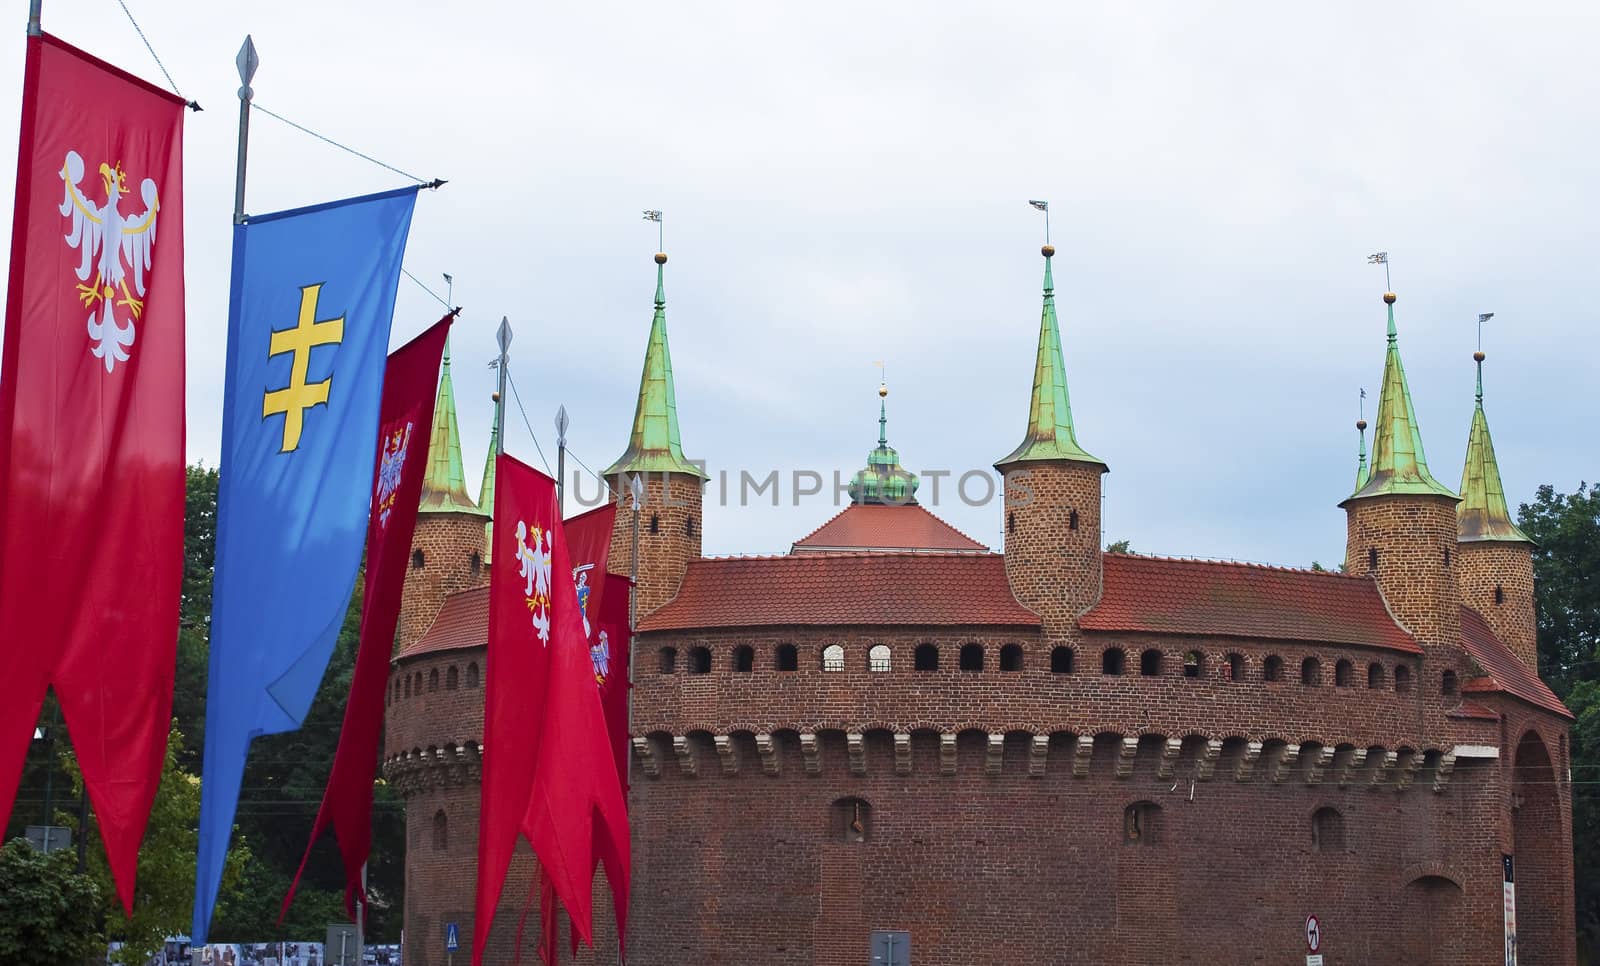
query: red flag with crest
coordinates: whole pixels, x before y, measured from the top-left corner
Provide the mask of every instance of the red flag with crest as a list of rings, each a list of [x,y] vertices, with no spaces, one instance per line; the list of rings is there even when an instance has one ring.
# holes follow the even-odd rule
[[[572,573],[571,551],[558,512],[554,480],[503,454],[497,460],[493,559],[497,561],[491,580],[483,771],[473,963],[479,965],[518,834],[528,837],[556,897],[567,910],[574,931],[583,942],[592,944],[592,877],[595,833],[603,828],[608,848],[627,859],[628,829],[620,786],[610,752]],[[626,880],[612,886],[626,892]]]
[[[279,921],[286,915],[313,846],[323,830],[332,825],[340,848],[346,879],[346,912],[354,919],[356,901],[366,902],[360,874],[370,852],[373,781],[382,727],[385,689],[427,460],[429,439],[442,355],[453,315],[445,317],[389,356],[385,371],[380,410],[380,422],[366,550],[366,569],[358,651],[339,741],[327,787],[302,862],[283,901]]]
[[[139,848],[160,779],[170,722],[184,536],[184,301],[182,171],[183,100],[49,36],[28,37],[3,359],[0,363],[0,676],[12,689],[0,707],[0,825],[7,819],[44,695],[52,686],[63,710],[123,906],[131,911]]]

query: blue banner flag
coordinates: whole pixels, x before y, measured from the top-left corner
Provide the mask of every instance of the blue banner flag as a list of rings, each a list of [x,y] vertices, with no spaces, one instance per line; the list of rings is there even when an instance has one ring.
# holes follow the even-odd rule
[[[395,296],[417,189],[409,188],[248,219],[234,230],[202,791],[192,942],[205,942],[218,892],[249,745],[253,737],[298,729],[310,707],[345,617],[362,556],[373,476],[381,392]]]

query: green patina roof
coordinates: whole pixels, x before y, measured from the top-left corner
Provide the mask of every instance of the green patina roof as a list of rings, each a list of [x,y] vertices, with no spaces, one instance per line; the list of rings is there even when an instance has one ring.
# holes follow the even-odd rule
[[[1358,429],[1359,437],[1359,447],[1358,468],[1355,486],[1353,492],[1359,491],[1367,484],[1369,477],[1369,472],[1365,439],[1365,429],[1364,424]]]
[[[1087,453],[1076,440],[1071,412],[1058,322],[1055,309],[1051,259],[1054,250],[1046,246],[1040,335],[1027,431],[1021,444],[996,464],[997,468],[1024,461],[1069,460],[1099,465],[1105,471],[1104,462]]]
[[[674,383],[665,322],[664,271],[665,255],[657,255],[657,283],[654,312],[644,364],[635,416],[627,450],[604,472],[608,478],[623,473],[672,472],[707,478],[704,471],[687,460],[682,451],[676,408]]]
[[[485,525],[485,541],[483,557],[485,562],[489,561],[493,545],[493,523],[492,516],[494,508],[495,469],[498,446],[499,428],[497,419],[491,423],[491,430],[481,483],[478,504],[484,512],[492,517]]]
[[[1456,494],[1433,478],[1428,468],[1413,404],[1398,350],[1393,304],[1390,300],[1388,308],[1387,352],[1378,410],[1375,418],[1373,451],[1370,471],[1366,483],[1351,496],[1350,500],[1387,495],[1435,495],[1456,499]]]
[[[900,505],[916,503],[915,495],[919,482],[917,476],[902,468],[896,450],[888,446],[886,434],[886,387],[880,387],[880,433],[877,447],[869,453],[867,466],[856,473],[847,489],[853,504],[887,504]]]
[[[1459,540],[1464,542],[1475,541],[1532,542],[1511,519],[1483,407],[1482,364],[1480,359],[1478,366],[1476,404],[1471,424],[1461,485],[1461,502],[1457,507]]]
[[[428,464],[419,505],[419,512],[461,512],[483,514],[467,493],[450,367],[449,343],[447,338],[430,436]]]

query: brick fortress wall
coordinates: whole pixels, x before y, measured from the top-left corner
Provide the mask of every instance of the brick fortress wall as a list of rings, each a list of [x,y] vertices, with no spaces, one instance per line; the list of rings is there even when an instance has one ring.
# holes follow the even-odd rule
[[[1498,637],[1525,663],[1537,670],[1535,595],[1531,550],[1529,544],[1492,541],[1473,541],[1458,544],[1457,576],[1461,601],[1482,615]]]
[[[487,583],[489,570],[484,561],[486,516],[461,512],[419,513],[413,538],[413,550],[404,588],[398,627],[396,653],[402,652],[423,636],[445,598],[451,594]]]

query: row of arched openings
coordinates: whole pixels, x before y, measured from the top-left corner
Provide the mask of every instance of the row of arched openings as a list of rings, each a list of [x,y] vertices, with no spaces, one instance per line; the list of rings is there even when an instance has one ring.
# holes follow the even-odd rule
[[[470,689],[479,688],[481,681],[480,669],[476,662],[468,662],[463,673],[456,665],[450,665],[442,676],[438,668],[431,669],[425,678],[421,671],[397,676],[393,681],[393,686],[387,695],[387,704],[415,696],[420,696],[425,692],[432,693],[440,690],[453,691],[463,687]]]
[[[1233,651],[1221,657],[1217,677],[1226,682],[1246,681],[1248,662],[1244,655]],[[940,669],[941,653],[938,644],[924,643],[913,648],[912,670],[929,673]],[[986,670],[986,648],[979,643],[961,644],[957,657],[960,671],[976,672]],[[1138,675],[1155,678],[1165,673],[1166,653],[1153,647],[1138,654]],[[1122,647],[1108,647],[1101,652],[1101,673],[1112,677],[1127,673],[1128,655]],[[691,674],[709,674],[714,667],[710,647],[699,645],[688,649],[684,669]],[[887,644],[875,644],[867,652],[866,671],[883,674],[894,669],[893,652]],[[847,670],[846,648],[839,644],[829,644],[820,651],[820,671],[834,673]],[[1183,678],[1198,679],[1208,676],[1207,656],[1193,649],[1183,652],[1180,670]],[[1018,672],[1025,669],[1025,652],[1019,644],[1005,644],[999,650],[999,671]],[[795,644],[778,644],[773,651],[773,669],[780,672],[798,671],[799,653]],[[1057,674],[1075,673],[1075,649],[1062,645],[1051,650],[1049,672]],[[1300,662],[1300,684],[1318,688],[1325,683],[1323,665],[1318,657],[1307,657]],[[738,645],[731,650],[729,668],[736,673],[752,673],[755,668],[755,649],[749,645]],[[1357,687],[1357,669],[1350,659],[1339,659],[1333,666],[1332,684],[1337,688]],[[1286,680],[1285,662],[1279,655],[1268,655],[1261,663],[1261,680],[1272,684]],[[1366,687],[1371,690],[1387,690],[1391,673],[1382,662],[1372,661],[1365,669]],[[671,675],[678,671],[679,650],[666,645],[658,651],[658,672]],[[1412,689],[1412,671],[1407,664],[1397,664],[1392,670],[1393,690],[1405,694]],[[1460,691],[1456,671],[1445,670],[1440,677],[1441,693],[1452,696]]]

